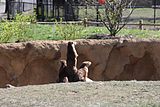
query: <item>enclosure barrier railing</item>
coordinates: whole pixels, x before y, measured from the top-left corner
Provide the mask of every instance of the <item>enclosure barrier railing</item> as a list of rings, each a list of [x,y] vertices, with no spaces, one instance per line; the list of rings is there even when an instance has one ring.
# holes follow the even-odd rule
[[[36,3],[25,2],[23,1],[24,2],[20,1],[22,2],[18,1],[12,1],[14,0],[10,1],[10,0],[8,1],[8,5],[7,18],[8,19],[10,19],[8,20],[12,19],[17,15],[15,14],[20,14],[24,12],[29,12],[30,11],[34,12],[35,6],[36,8]]]
[[[91,26],[103,26],[103,24],[104,23],[100,22],[87,21],[85,18],[84,21],[74,21],[60,22],[37,22],[37,24],[49,25],[62,24],[74,24],[83,25],[84,27]],[[125,25],[128,26],[137,26],[138,29],[143,30],[144,28],[144,26],[153,27],[160,27],[160,24],[156,24],[152,23],[146,24],[143,23],[143,20],[140,20],[139,23],[135,24],[129,23]],[[121,23],[120,25],[122,25]]]

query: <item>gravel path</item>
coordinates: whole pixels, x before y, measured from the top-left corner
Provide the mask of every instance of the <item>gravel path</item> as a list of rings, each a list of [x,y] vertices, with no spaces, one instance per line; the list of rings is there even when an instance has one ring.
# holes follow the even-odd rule
[[[81,83],[82,82],[77,83],[55,84],[43,85],[26,86],[20,87],[16,87],[4,89],[0,88],[0,107],[104,107],[111,106],[122,107],[120,106],[127,107],[138,107],[136,106],[145,107],[160,107],[160,81],[152,82],[153,81],[148,82],[138,81],[140,82],[134,81],[123,82],[117,81],[112,81],[110,82],[103,82]]]

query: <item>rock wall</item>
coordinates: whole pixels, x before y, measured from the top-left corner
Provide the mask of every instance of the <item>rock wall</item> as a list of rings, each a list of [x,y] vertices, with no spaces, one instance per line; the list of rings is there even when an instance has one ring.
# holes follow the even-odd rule
[[[92,62],[92,64],[89,69],[89,77],[95,81],[102,80],[102,81],[109,80],[160,80],[160,42],[156,41],[125,41],[122,43],[120,43],[115,40],[76,40],[76,49],[78,53],[78,66],[84,61],[88,60]],[[9,44],[0,44],[0,87],[4,87],[7,84],[11,84],[17,86],[39,84],[54,83],[58,77],[58,70],[60,66],[59,60],[66,59],[67,45],[68,41],[38,41],[36,42],[32,42]]]

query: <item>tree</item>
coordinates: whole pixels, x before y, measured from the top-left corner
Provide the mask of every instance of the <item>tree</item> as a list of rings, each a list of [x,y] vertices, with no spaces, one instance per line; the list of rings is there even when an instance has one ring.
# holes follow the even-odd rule
[[[131,6],[133,0],[129,2],[126,0],[106,0],[105,3],[101,4],[103,3],[100,4],[104,5],[105,9],[103,12],[105,14],[102,14],[102,11],[98,11],[98,15],[99,15],[101,20],[105,26],[109,31],[110,32],[110,36],[116,36],[116,35],[127,23],[130,16],[133,12],[134,8],[132,7]],[[130,7],[131,10],[129,14],[124,18],[123,17],[123,12],[127,10]]]

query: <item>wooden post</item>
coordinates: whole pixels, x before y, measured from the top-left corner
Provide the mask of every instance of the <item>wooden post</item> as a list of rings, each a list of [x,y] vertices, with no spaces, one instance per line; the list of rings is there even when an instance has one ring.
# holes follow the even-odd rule
[[[156,22],[156,3],[157,5],[156,0],[152,1],[154,2],[154,25]]]
[[[142,30],[143,30],[143,20],[140,20],[139,23],[139,29]]]
[[[86,18],[84,18],[83,23],[84,27],[88,27],[87,26],[88,19]]]
[[[85,7],[85,15],[87,18],[88,14],[88,10],[87,12],[88,6],[87,4]]]

